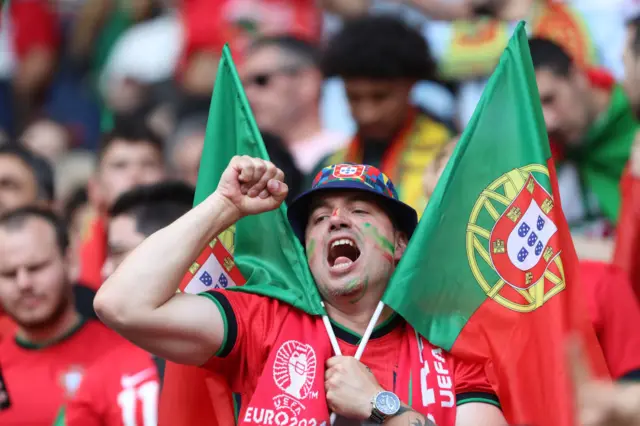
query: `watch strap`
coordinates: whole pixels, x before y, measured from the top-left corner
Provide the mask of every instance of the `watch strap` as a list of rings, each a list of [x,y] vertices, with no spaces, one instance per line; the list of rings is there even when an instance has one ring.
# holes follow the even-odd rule
[[[371,404],[372,402],[372,410],[371,414],[369,418],[370,421],[377,424],[382,424],[386,418],[387,416],[378,409],[376,405],[376,401],[379,395],[383,393],[385,391],[381,391],[377,393],[376,393],[372,399]]]

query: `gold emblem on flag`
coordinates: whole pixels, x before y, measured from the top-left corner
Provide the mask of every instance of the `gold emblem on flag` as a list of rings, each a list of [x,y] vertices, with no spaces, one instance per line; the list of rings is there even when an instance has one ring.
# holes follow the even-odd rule
[[[514,207],[510,209],[511,210],[507,213],[507,217],[514,222],[517,222],[520,218],[522,214],[521,209],[517,207]]]
[[[198,262],[194,262],[190,267],[189,269],[189,273],[193,274],[191,275],[195,274],[200,267],[201,266]]]
[[[546,217],[553,210],[553,201],[547,193],[545,199],[540,198],[542,188],[536,181],[546,181],[549,176],[547,167],[540,164],[533,164],[513,170],[499,177],[483,190],[473,207],[469,219],[466,235],[466,250],[470,268],[474,277],[487,296],[508,309],[523,313],[534,311],[566,287],[560,252],[549,237],[545,242],[546,246],[537,247],[535,238],[541,237],[548,228],[556,229],[553,220],[553,215]],[[515,253],[518,259],[535,254],[538,260],[530,269],[516,270],[522,276],[522,282],[514,284],[506,281],[499,267],[504,268],[512,253],[508,253],[511,234],[518,238],[519,231],[523,231],[521,238],[524,250]],[[522,223],[527,219],[529,211],[522,201],[522,192],[530,198],[535,195],[539,201],[534,200],[542,214],[536,215],[537,220],[523,227]],[[513,229],[512,233],[496,235],[497,224],[500,219],[502,229]],[[536,236],[532,236],[533,231],[538,232]],[[502,219],[508,219],[507,224]]]
[[[223,265],[227,272],[230,272],[233,267],[234,267],[235,263],[232,257],[226,257],[223,262],[224,265]]]
[[[219,234],[218,239],[232,256],[234,255],[235,243],[236,225],[234,224]]]
[[[553,201],[549,198],[550,199],[547,199],[543,202],[541,207],[542,211],[546,214],[549,214],[554,205]]]

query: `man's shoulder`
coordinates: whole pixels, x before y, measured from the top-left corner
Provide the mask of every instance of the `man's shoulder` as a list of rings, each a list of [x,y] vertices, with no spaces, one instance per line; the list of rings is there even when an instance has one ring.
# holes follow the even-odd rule
[[[291,312],[301,312],[294,307],[276,298],[256,293],[239,288],[233,288],[224,290],[216,289],[201,293],[199,295],[209,298],[220,308],[226,311],[227,305],[233,310],[236,316],[241,315],[249,315],[254,314],[258,311],[269,311],[273,314],[285,315]]]
[[[234,289],[228,290],[214,290],[199,294],[212,300],[225,318],[228,327],[232,322],[236,325],[243,324],[243,329],[262,330],[273,332],[277,332],[285,322],[289,325],[298,324],[302,327],[309,327],[316,323],[322,324],[321,317],[308,314],[292,305],[276,298],[244,290]]]

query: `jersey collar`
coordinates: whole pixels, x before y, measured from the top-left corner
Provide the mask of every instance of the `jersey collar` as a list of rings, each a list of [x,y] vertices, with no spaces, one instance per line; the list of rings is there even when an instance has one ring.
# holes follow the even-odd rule
[[[24,349],[33,350],[41,350],[59,343],[69,338],[75,334],[83,327],[86,322],[86,318],[81,316],[79,321],[72,327],[60,336],[56,338],[46,342],[41,343],[37,343],[31,342],[25,339],[15,336],[15,341],[18,346]]]
[[[393,312],[389,318],[374,328],[374,329],[370,337],[371,340],[380,338],[392,332],[403,320],[397,313]],[[349,344],[358,345],[362,337],[361,335],[332,320],[330,320],[337,339],[341,340]]]

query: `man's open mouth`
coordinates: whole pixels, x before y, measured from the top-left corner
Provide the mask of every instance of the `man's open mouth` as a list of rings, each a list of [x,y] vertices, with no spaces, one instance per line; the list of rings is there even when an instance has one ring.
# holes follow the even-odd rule
[[[360,255],[360,250],[354,240],[347,238],[341,238],[331,242],[328,252],[328,258],[327,260],[330,267],[334,269],[346,269],[358,259]]]

